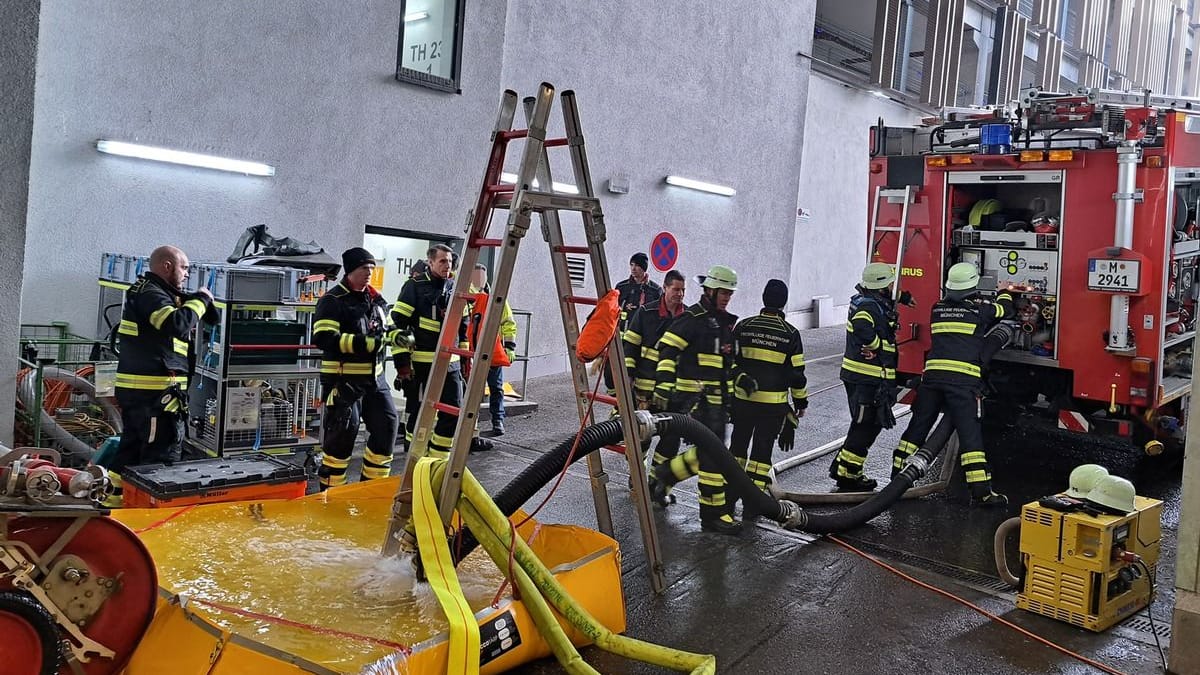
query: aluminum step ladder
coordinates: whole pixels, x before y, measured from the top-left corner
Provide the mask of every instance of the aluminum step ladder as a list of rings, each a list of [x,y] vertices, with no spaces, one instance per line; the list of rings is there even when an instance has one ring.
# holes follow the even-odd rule
[[[901,284],[904,253],[908,242],[907,238],[909,207],[915,195],[914,187],[910,185],[900,189],[886,189],[882,186],[876,186],[874,197],[867,251],[867,262],[871,263],[876,256],[883,241],[890,233],[896,233],[898,237],[896,258],[894,262],[895,285],[892,297],[899,297]],[[897,200],[902,200],[902,210],[899,226],[881,226],[879,214],[881,203],[886,199],[890,204]]]
[[[543,238],[548,244],[581,423],[595,402],[616,406],[622,421],[624,448],[632,484],[632,498],[639,520],[655,593],[665,590],[661,553],[648,488],[643,448],[637,426],[631,384],[627,375],[619,336],[610,343],[606,354],[614,375],[616,395],[592,394],[586,365],[574,357],[580,331],[577,306],[594,305],[612,288],[604,246],[606,235],[600,202],[594,194],[574,93],[566,90],[561,95],[566,137],[546,138],[546,128],[556,92],[551,84],[542,83],[536,96],[524,99],[527,129],[511,129],[519,96],[509,89],[503,93],[482,186],[474,210],[469,214],[459,278],[473,270],[483,247],[500,248],[499,261],[489,300],[494,309],[487,312],[473,351],[457,348],[458,322],[448,318],[464,316],[468,302],[475,298],[464,288],[455,288],[441,331],[436,355],[424,392],[400,489],[396,496],[383,549],[385,556],[416,547],[406,528],[412,512],[412,474],[416,461],[425,454],[438,411],[458,416],[438,509],[446,526],[460,495],[462,478],[474,432],[502,312],[498,310],[507,299],[517,254],[535,213],[539,214]],[[615,535],[606,485],[608,481],[600,456],[595,451],[586,458],[599,530],[610,537]],[[461,410],[442,404],[439,400],[453,356],[473,359]],[[555,190],[546,148],[568,146],[578,194]],[[566,256],[588,255],[597,297],[584,297],[573,292]],[[500,182],[507,146],[514,139],[526,139],[515,184]],[[580,213],[586,245],[567,245],[559,217],[560,210]],[[488,238],[489,227],[497,211],[508,211],[503,238]]]

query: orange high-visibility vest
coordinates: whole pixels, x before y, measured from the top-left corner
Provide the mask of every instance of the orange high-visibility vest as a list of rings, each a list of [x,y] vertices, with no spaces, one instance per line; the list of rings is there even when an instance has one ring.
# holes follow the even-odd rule
[[[489,300],[488,293],[479,292],[474,295],[475,299],[473,305],[469,311],[468,338],[472,349],[474,349],[485,318]],[[510,366],[511,362],[504,347],[498,330],[495,342],[491,362],[491,367],[505,367]]]

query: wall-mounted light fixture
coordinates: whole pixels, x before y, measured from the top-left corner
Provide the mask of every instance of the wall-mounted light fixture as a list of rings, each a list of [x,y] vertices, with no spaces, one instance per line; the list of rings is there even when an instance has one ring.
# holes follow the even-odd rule
[[[692,189],[716,194],[731,197],[736,194],[736,190],[733,188],[717,184],[705,182],[679,176],[669,175],[665,177],[665,182],[670,185]]]
[[[429,18],[429,12],[425,11],[419,11],[404,15],[404,21],[405,23],[418,21]]]
[[[103,139],[96,142],[96,149],[103,153],[218,170],[257,176],[275,176],[275,167],[267,164],[174,150],[158,147]]]
[[[553,181],[553,189],[557,192],[572,194],[579,194],[578,187],[574,185]],[[501,174],[501,181],[507,183],[515,183],[517,179],[517,175],[509,172],[505,172]],[[537,189],[539,186],[538,182],[535,179],[532,186]]]

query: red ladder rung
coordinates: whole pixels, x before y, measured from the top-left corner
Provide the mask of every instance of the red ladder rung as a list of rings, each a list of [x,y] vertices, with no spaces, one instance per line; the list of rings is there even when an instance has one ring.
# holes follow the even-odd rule
[[[553,247],[553,250],[558,253],[573,254],[591,254],[591,249],[587,246],[578,246],[561,245]]]
[[[585,395],[587,398],[597,402],[613,406],[617,406],[617,400],[615,397],[605,394],[586,392]]]
[[[461,356],[459,357],[474,358],[474,353],[472,350],[455,347],[444,347],[442,352]]]
[[[460,415],[460,408],[452,405],[440,402],[434,404],[435,410],[455,416]]]
[[[471,240],[471,246],[476,248],[489,247],[499,247],[503,244],[503,240],[501,239],[476,238]]]
[[[544,147],[553,147],[566,146],[569,142],[567,138],[563,137],[561,138],[549,138],[544,141]]]
[[[519,138],[525,138],[528,134],[528,129],[512,129],[498,132],[498,137],[504,140],[509,140]]]
[[[567,301],[578,304],[591,305],[597,305],[599,301],[595,298],[571,295],[566,297]]]
[[[485,192],[490,193],[510,193],[514,191],[515,187],[513,184],[503,183],[487,185],[484,188]]]
[[[605,449],[624,455],[626,451],[626,447],[622,444],[612,444],[603,446]]]

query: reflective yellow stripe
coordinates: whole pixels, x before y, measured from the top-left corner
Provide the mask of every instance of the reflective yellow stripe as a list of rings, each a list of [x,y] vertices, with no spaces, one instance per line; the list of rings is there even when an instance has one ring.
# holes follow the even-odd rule
[[[736,397],[740,400],[758,403],[774,404],[787,402],[787,392],[773,392],[757,391],[752,394],[746,395],[737,392]]]
[[[313,333],[314,334],[321,332],[340,332],[340,325],[338,321],[327,319],[317,320],[314,324]]]
[[[118,331],[121,334],[133,336],[139,336],[139,330],[138,326],[135,322],[123,319],[122,318]]]
[[[346,484],[347,478],[344,472],[321,477],[319,483],[328,487],[334,487]]]
[[[397,301],[392,308],[392,312],[405,317],[411,316],[415,308],[411,305],[405,302]]]
[[[206,305],[203,300],[196,298],[183,303],[183,307],[191,310],[196,314],[197,318],[202,317],[206,311]]]
[[[842,367],[852,372],[873,377],[887,379],[895,379],[895,370],[890,368],[884,368],[880,366],[858,362],[848,358],[843,358]]]
[[[785,362],[787,355],[778,351],[754,347],[746,347],[740,349],[740,355],[750,359],[776,364],[781,364]],[[800,360],[800,365],[803,365],[803,358],[801,355]]]
[[[868,312],[864,310],[860,310],[854,314],[851,318],[851,322],[861,319],[866,321],[873,325],[875,324],[873,316]]]
[[[364,464],[361,469],[361,476],[362,480],[376,480],[389,477],[390,473],[390,468],[386,467],[374,467]]]
[[[448,436],[443,436],[436,433],[431,433],[430,444],[433,445],[444,448],[449,448],[453,442],[453,438]]]
[[[965,479],[967,483],[973,483],[986,482],[990,480],[990,477],[987,471],[981,470],[974,470],[970,471],[965,471]]]
[[[160,390],[178,384],[184,384],[187,379],[183,376],[159,376],[116,373],[115,385],[122,388],[150,390]]]
[[[801,367],[805,366],[805,358],[803,352],[798,354],[793,354],[791,357],[791,365],[794,367]]]
[[[677,390],[692,393],[697,393],[703,391],[703,386],[701,382],[697,380],[685,379],[680,379],[676,381],[675,386]]]
[[[352,345],[354,336],[351,334],[341,334],[339,337],[339,351],[345,354],[352,353],[353,349]]]
[[[676,361],[669,359],[663,359],[658,361],[656,368],[656,371],[661,371],[674,373],[676,369]]]
[[[368,449],[364,449],[364,462],[368,462],[378,467],[388,467],[392,461],[392,455],[387,455],[377,454]]]
[[[890,342],[885,342],[881,345],[882,351],[889,353],[896,353],[896,345]]]
[[[866,345],[867,348],[873,350],[878,349],[882,343],[882,342],[879,336],[875,335],[870,343]]]
[[[624,340],[634,345],[642,345],[642,340],[641,335],[631,330],[627,330],[624,334]]]
[[[680,350],[686,349],[688,342],[674,333],[668,331],[660,338],[660,342],[667,345],[672,346]]]
[[[434,359],[434,352],[426,351],[413,351],[411,359],[415,363],[433,363]]]
[[[935,370],[953,372],[977,377],[981,377],[981,371],[980,367],[969,363],[959,361],[944,359],[931,359],[926,362],[925,367],[926,370]]]
[[[699,366],[706,367],[722,368],[724,365],[723,357],[718,354],[711,354],[701,353],[696,355],[697,363]]]
[[[424,317],[418,319],[418,327],[421,329],[433,332],[440,332],[441,328],[441,322]]]
[[[806,386],[805,388],[791,388],[790,391],[792,398],[797,400],[806,399],[808,394]]]
[[[964,465],[974,463],[986,463],[986,454],[982,451],[972,451],[970,452],[965,452],[960,455],[960,462]]]
[[[699,471],[698,474],[700,484],[713,486],[725,486],[725,480],[722,474],[703,471]]]
[[[349,466],[350,458],[340,459],[329,454],[325,453],[322,458],[322,465],[323,465],[332,469],[337,469],[344,470]]]
[[[631,356],[626,356],[624,360],[625,365],[627,369],[631,369],[636,368],[636,359]]]
[[[700,495],[698,498],[698,502],[700,505],[716,507],[724,506],[726,502],[725,494],[723,492],[713,496]]]
[[[173,351],[177,354],[187,356],[188,352],[188,344],[186,341],[176,338],[172,338]]]
[[[327,374],[366,375],[377,375],[379,368],[379,364],[374,362],[358,363],[343,362],[323,360],[320,367],[320,372]]]
[[[644,346],[641,353],[643,357],[649,360],[657,362],[660,358],[659,350],[648,346]]]
[[[176,307],[169,305],[165,305],[152,313],[149,318],[150,324],[156,329],[161,329],[162,325],[171,314],[176,311]]]
[[[944,333],[951,333],[973,335],[976,329],[976,325],[968,322],[936,322],[931,324],[931,333],[935,334]]]
[[[654,389],[655,381],[645,378],[636,378],[633,382],[635,389],[642,391],[650,391]]]

